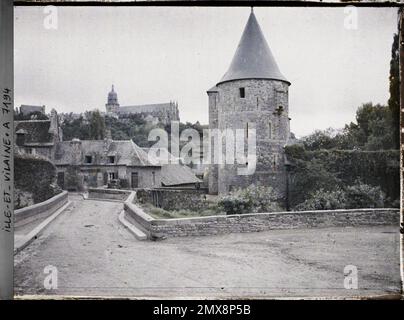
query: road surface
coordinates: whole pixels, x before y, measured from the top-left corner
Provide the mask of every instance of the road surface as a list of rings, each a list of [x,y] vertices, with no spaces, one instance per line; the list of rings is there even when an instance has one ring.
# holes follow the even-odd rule
[[[340,228],[293,230],[280,230],[264,232],[201,237],[173,238],[161,241],[139,241],[118,222],[118,215],[123,207],[122,203],[86,200],[76,195],[70,195],[71,206],[63,213],[34,241],[26,248],[15,256],[15,287],[17,295],[42,294],[46,295],[160,297],[305,297],[309,296],[348,297],[397,294],[400,290],[399,261],[399,239],[398,228],[392,226],[353,228]],[[358,271],[358,289],[344,289],[344,268],[348,265],[354,265]],[[44,282],[46,275],[43,270],[49,265],[57,268],[58,289],[45,289]]]

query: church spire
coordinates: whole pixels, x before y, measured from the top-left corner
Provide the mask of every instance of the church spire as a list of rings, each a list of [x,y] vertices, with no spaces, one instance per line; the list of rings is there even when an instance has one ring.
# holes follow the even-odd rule
[[[222,78],[219,83],[235,80],[246,79],[267,79],[280,80],[290,83],[281,73],[274,58],[253,11],[253,7],[251,7],[251,12],[245,28],[232,61],[228,70]]]
[[[114,90],[114,85],[112,84],[111,90],[108,94],[108,98],[107,103],[109,105],[118,105],[118,99],[117,94]]]

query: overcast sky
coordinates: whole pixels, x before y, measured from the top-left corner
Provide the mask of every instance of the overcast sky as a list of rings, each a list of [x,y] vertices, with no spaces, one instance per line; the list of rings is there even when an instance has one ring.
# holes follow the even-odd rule
[[[108,92],[114,83],[120,105],[145,104],[178,101],[181,121],[208,123],[208,101],[206,91],[218,82],[228,68],[250,13],[250,8],[139,7],[58,7],[58,30],[44,28],[44,7],[15,7],[15,105],[27,104],[46,105],[48,112],[53,107],[59,112],[80,112],[97,108],[104,111]],[[389,96],[388,88],[389,66],[393,36],[397,28],[397,8],[358,8],[358,28],[354,30],[344,28],[345,13],[343,8],[255,8],[254,11],[281,71],[291,83],[289,99],[291,130],[299,136],[310,133],[315,129],[338,128],[353,120],[358,106],[366,102],[386,104]]]

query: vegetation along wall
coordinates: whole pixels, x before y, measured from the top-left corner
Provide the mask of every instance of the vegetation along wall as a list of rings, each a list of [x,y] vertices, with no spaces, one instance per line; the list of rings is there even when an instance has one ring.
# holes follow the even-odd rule
[[[15,155],[15,167],[14,171],[15,179],[15,208],[17,209],[41,202],[51,198],[62,191],[57,185],[56,180],[56,168],[52,163],[45,159],[37,156],[27,155]]]

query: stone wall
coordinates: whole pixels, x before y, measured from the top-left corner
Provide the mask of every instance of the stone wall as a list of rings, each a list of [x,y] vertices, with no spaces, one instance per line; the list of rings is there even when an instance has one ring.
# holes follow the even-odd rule
[[[290,133],[290,121],[288,113],[288,84],[284,81],[257,79],[224,82],[217,85],[218,129],[222,132],[227,129],[240,129],[251,132],[252,128],[256,130],[256,150],[257,162],[254,174],[246,175],[238,174],[237,168],[244,167],[244,163],[235,165],[227,164],[219,167],[217,180],[219,195],[238,187],[246,187],[251,184],[268,186],[272,186],[279,194],[280,198],[284,198],[286,191],[286,176],[284,158],[284,148]],[[214,191],[213,184],[216,180],[214,168],[212,166],[210,190]],[[239,91],[240,87],[245,89],[245,97],[241,99]],[[213,111],[209,116],[215,117]]]
[[[181,209],[197,211],[203,210],[208,208],[211,203],[206,200],[206,191],[202,189],[201,190],[189,189],[173,190],[158,188],[160,189],[141,189],[136,191],[136,195],[137,199],[140,203],[150,203],[157,207],[161,208],[165,210],[183,210]]]
[[[88,199],[93,199],[116,200],[123,201],[127,199],[131,192],[131,191],[128,190],[110,189],[90,188],[88,190],[89,195]]]
[[[217,106],[218,100],[218,94],[217,89],[213,89],[213,91],[208,91],[209,103],[209,128],[210,130],[214,129],[218,129],[218,110]],[[208,186],[210,194],[218,194],[218,164],[214,164],[214,153],[211,152],[210,157],[210,162],[212,163],[209,168],[208,179]],[[213,145],[214,141],[212,136],[209,136],[210,141],[210,145],[214,146]]]
[[[15,218],[15,229],[17,230],[22,227],[34,221],[45,218],[49,216],[55,212],[65,204],[67,203],[68,199],[68,191],[63,191],[63,192],[43,202],[32,205],[21,209],[15,210],[14,214]]]
[[[191,218],[167,219],[155,219],[150,216],[132,202],[125,201],[125,210],[128,215],[145,229],[151,238],[213,235],[229,233],[236,233],[253,232],[282,229],[328,228],[331,227],[354,227],[388,225],[399,225],[399,209],[392,209],[388,208],[378,209],[329,210],[321,211],[309,211],[289,212],[267,213],[201,217]]]

